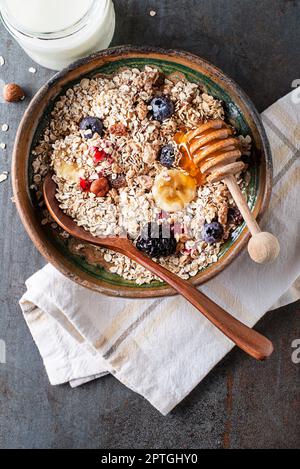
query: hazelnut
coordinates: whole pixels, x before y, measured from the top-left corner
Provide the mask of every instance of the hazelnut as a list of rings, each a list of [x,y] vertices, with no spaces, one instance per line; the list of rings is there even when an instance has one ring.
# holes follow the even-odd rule
[[[6,102],[18,102],[24,99],[25,95],[25,94],[22,88],[18,85],[14,83],[9,83],[4,86],[3,91],[3,96]]]
[[[90,191],[96,195],[98,197],[104,197],[110,189],[109,183],[107,178],[105,177],[101,177],[98,179],[93,181],[90,187]]]

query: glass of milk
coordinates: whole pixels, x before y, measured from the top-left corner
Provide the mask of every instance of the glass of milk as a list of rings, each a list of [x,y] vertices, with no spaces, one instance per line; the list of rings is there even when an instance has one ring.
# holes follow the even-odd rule
[[[0,12],[2,20],[5,26],[26,52],[34,61],[43,66],[55,70],[60,70],[76,60],[97,51],[108,47],[113,37],[115,26],[115,13],[112,0],[0,0]]]

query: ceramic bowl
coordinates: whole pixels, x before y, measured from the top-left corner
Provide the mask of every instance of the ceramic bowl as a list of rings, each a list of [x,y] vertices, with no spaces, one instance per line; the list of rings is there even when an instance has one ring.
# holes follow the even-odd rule
[[[260,217],[268,205],[271,188],[272,166],[269,144],[258,113],[252,103],[239,86],[218,69],[198,56],[183,51],[123,46],[108,49],[78,61],[56,75],[40,89],[31,102],[19,126],[14,149],[12,171],[14,195],[18,211],[27,232],[42,255],[59,270],[69,278],[89,288],[105,294],[128,297],[149,297],[169,295],[175,293],[168,285],[153,281],[149,284],[140,286],[117,275],[110,273],[104,263],[91,255],[83,256],[74,253],[71,242],[60,238],[48,227],[41,226],[41,218],[34,194],[29,190],[32,176],[30,155],[31,150],[45,126],[54,103],[58,96],[85,76],[90,77],[98,73],[112,74],[122,67],[143,67],[147,64],[158,67],[166,74],[177,72],[185,75],[190,82],[202,82],[210,93],[224,102],[226,118],[232,122],[241,134],[251,136],[253,140],[253,149],[254,163],[251,167],[251,179],[248,189],[248,202],[255,216]],[[221,272],[243,249],[249,237],[247,226],[243,225],[237,228],[229,240],[223,245],[217,262],[204,269],[191,279],[194,284],[199,285]]]

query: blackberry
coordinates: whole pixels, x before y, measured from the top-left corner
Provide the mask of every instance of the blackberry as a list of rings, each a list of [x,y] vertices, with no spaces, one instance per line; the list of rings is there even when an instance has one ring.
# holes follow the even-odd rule
[[[151,222],[144,226],[141,234],[137,240],[136,247],[143,252],[147,254],[151,257],[163,257],[168,256],[175,253],[177,244],[177,242],[174,236],[174,231],[171,226],[167,223],[159,224]]]

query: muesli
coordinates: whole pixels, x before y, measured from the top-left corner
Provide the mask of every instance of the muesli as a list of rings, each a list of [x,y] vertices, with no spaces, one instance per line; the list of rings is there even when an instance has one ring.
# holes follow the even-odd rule
[[[200,123],[216,119],[224,119],[224,110],[221,102],[205,92],[201,85],[189,82],[182,76],[175,74],[168,77],[155,68],[148,66],[141,70],[134,68],[123,69],[113,76],[100,76],[89,79],[85,78],[68,90],[55,104],[50,121],[33,153],[33,186],[44,212],[43,224],[50,223],[55,226],[43,204],[41,187],[44,176],[51,170],[57,186],[57,198],[63,211],[95,236],[119,235],[125,232],[138,247],[158,262],[184,279],[194,276],[202,269],[217,261],[221,246],[243,220],[226,186],[222,182],[198,184],[180,165],[181,156],[176,139],[177,132],[194,129]],[[139,284],[152,282],[155,276],[123,255],[106,249],[98,248],[110,271]],[[244,171],[236,176],[239,185],[243,191],[249,182],[249,172]],[[239,136],[243,154],[249,154],[251,138]],[[78,252],[85,247],[78,243],[76,247]]]

